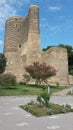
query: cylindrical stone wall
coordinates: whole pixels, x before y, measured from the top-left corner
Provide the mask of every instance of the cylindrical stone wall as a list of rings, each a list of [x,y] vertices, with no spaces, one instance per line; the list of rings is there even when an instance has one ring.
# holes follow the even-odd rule
[[[39,33],[40,32],[39,29],[39,8],[40,7],[34,5],[30,6],[28,14],[29,20],[29,33]]]
[[[13,18],[9,18],[6,22],[5,36],[5,41],[4,52],[6,52],[17,51],[17,50],[20,45],[21,44],[22,44],[24,37],[24,33],[23,22],[24,18],[20,17],[11,17]]]
[[[28,48],[27,53],[28,51],[27,56],[27,64],[30,64],[34,62],[35,61],[40,61],[40,38],[39,23],[39,7],[38,6],[32,5],[31,7],[30,5],[29,14],[28,12],[29,23],[28,38]]]

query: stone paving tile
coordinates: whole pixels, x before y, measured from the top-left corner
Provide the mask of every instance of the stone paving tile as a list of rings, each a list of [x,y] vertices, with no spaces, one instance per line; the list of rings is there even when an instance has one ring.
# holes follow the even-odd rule
[[[61,91],[54,93],[51,95],[58,96],[65,96],[70,90],[71,92],[71,88],[66,88],[68,89],[65,89]]]
[[[21,104],[25,104],[31,100],[32,100],[36,101],[36,97],[28,96],[24,96],[26,97],[0,97],[0,130],[73,130],[73,113],[63,114],[56,115],[43,117],[38,118],[34,116],[33,116],[29,113],[28,113],[19,107]],[[71,103],[69,104],[73,105],[73,97],[69,97],[68,95],[68,97],[64,96],[65,97],[59,96],[53,96],[50,101],[53,102],[61,104],[67,103]]]

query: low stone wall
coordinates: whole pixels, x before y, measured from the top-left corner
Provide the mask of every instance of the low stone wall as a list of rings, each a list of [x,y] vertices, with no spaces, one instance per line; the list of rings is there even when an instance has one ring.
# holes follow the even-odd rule
[[[56,75],[57,76],[54,76],[49,79],[49,83],[52,84],[58,84],[66,86],[69,84],[68,69],[68,61],[67,50],[63,48],[59,47],[52,47],[46,51],[42,53],[42,62],[46,62],[46,64],[50,65],[55,68],[57,72]]]
[[[71,75],[69,75],[69,84],[73,84],[73,76]]]

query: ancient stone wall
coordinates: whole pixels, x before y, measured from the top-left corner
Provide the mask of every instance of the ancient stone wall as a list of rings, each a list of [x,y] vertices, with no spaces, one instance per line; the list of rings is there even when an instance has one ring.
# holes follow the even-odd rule
[[[40,57],[40,38],[39,23],[39,10],[38,6],[31,6],[29,10],[28,16],[29,18],[29,23],[28,38],[28,43],[27,58],[27,64],[30,64],[34,62],[34,61],[38,61]]]
[[[50,84],[55,84],[64,85],[68,85],[69,84],[68,69],[68,61],[67,50],[63,48],[59,47],[53,47],[44,52],[42,52],[42,62],[45,62],[49,65],[53,66],[56,70],[57,71],[56,76],[54,76],[48,80]]]
[[[24,32],[26,31],[24,31],[22,26],[23,22],[24,19],[19,17],[15,17],[8,19],[6,22],[6,26],[5,39],[5,44],[4,48],[5,46],[4,51],[6,52],[17,51],[19,45],[22,41],[24,37]]]

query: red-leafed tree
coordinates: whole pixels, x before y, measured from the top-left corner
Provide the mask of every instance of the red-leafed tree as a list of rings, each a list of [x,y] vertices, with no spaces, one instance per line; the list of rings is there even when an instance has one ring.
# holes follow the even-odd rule
[[[43,81],[44,81],[48,78],[52,76],[56,75],[56,70],[54,69],[55,68],[49,65],[46,65],[46,63],[42,63],[40,64],[39,62],[35,62],[31,65],[29,65],[25,67],[26,72],[28,72],[30,76],[34,79],[35,79],[35,83],[38,85],[39,84]]]

